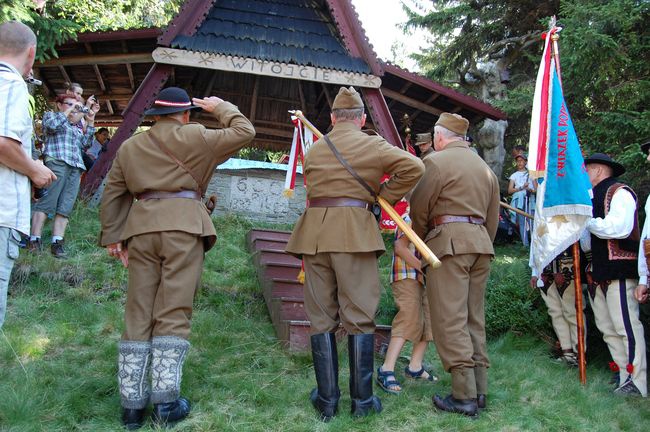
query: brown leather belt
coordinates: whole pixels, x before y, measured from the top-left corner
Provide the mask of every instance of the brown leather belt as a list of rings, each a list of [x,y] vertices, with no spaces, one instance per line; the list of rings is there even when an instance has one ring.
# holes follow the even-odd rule
[[[443,215],[439,216],[436,216],[433,221],[430,221],[429,228],[432,229],[440,225],[452,223],[468,223],[478,225],[482,225],[486,222],[482,217],[466,216]]]
[[[141,193],[136,195],[137,200],[164,199],[178,198],[191,199],[201,201],[202,199],[200,192],[196,191],[186,190],[174,192],[164,191],[149,191]]]
[[[349,198],[317,198],[309,200],[309,207],[357,207],[362,208],[370,210],[373,205],[365,201]]]

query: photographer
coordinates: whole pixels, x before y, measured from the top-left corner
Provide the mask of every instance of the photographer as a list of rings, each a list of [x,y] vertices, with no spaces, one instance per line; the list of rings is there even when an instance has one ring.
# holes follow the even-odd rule
[[[45,147],[44,151],[45,165],[55,173],[57,178],[48,189],[48,194],[37,202],[34,207],[29,247],[30,251],[38,251],[42,250],[41,237],[42,229],[48,214],[55,214],[52,232],[51,253],[58,258],[65,257],[64,244],[64,235],[68,222],[68,217],[72,210],[79,190],[81,174],[86,169],[82,157],[82,152],[91,145],[94,132],[94,121],[95,115],[99,110],[99,106],[93,98],[89,98],[89,108],[82,105],[74,96],[66,95],[61,95],[56,98],[56,105],[58,112],[49,111],[44,114],[42,124],[45,137]],[[84,131],[78,127],[83,118],[88,128]]]

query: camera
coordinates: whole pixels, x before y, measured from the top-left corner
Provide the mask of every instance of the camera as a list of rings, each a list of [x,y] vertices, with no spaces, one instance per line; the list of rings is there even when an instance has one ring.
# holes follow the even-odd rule
[[[79,104],[75,106],[75,109],[81,113],[86,114],[91,110],[87,107]]]
[[[48,195],[48,190],[44,188],[39,188],[33,187],[33,196],[34,200],[38,200]]]

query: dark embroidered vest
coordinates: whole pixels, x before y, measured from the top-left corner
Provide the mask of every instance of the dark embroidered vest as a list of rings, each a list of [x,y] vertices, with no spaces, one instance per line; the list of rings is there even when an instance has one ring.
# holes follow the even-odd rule
[[[601,239],[592,234],[591,239],[593,267],[593,280],[597,282],[625,279],[636,279],[638,275],[637,262],[638,257],[639,241],[638,214],[635,208],[635,217],[634,227],[630,235],[624,239]],[[594,197],[592,201],[593,207],[593,218],[604,218],[609,212],[610,206],[614,193],[620,188],[625,188],[637,200],[635,193],[627,186],[618,182],[616,178],[611,177],[602,181],[593,188]]]

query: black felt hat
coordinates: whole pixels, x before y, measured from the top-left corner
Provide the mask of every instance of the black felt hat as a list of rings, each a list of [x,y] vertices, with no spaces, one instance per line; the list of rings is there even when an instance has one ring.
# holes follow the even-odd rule
[[[592,164],[600,164],[608,166],[612,168],[614,177],[618,177],[625,173],[625,168],[619,163],[613,160],[609,155],[602,153],[595,153],[589,157],[584,160],[585,165]]]
[[[195,109],[202,109],[199,107],[193,105],[186,91],[177,87],[170,87],[162,90],[156,98],[152,107],[144,112],[145,115],[163,115]]]
[[[648,141],[640,145],[640,147],[642,152],[647,155],[650,147],[650,141]]]

